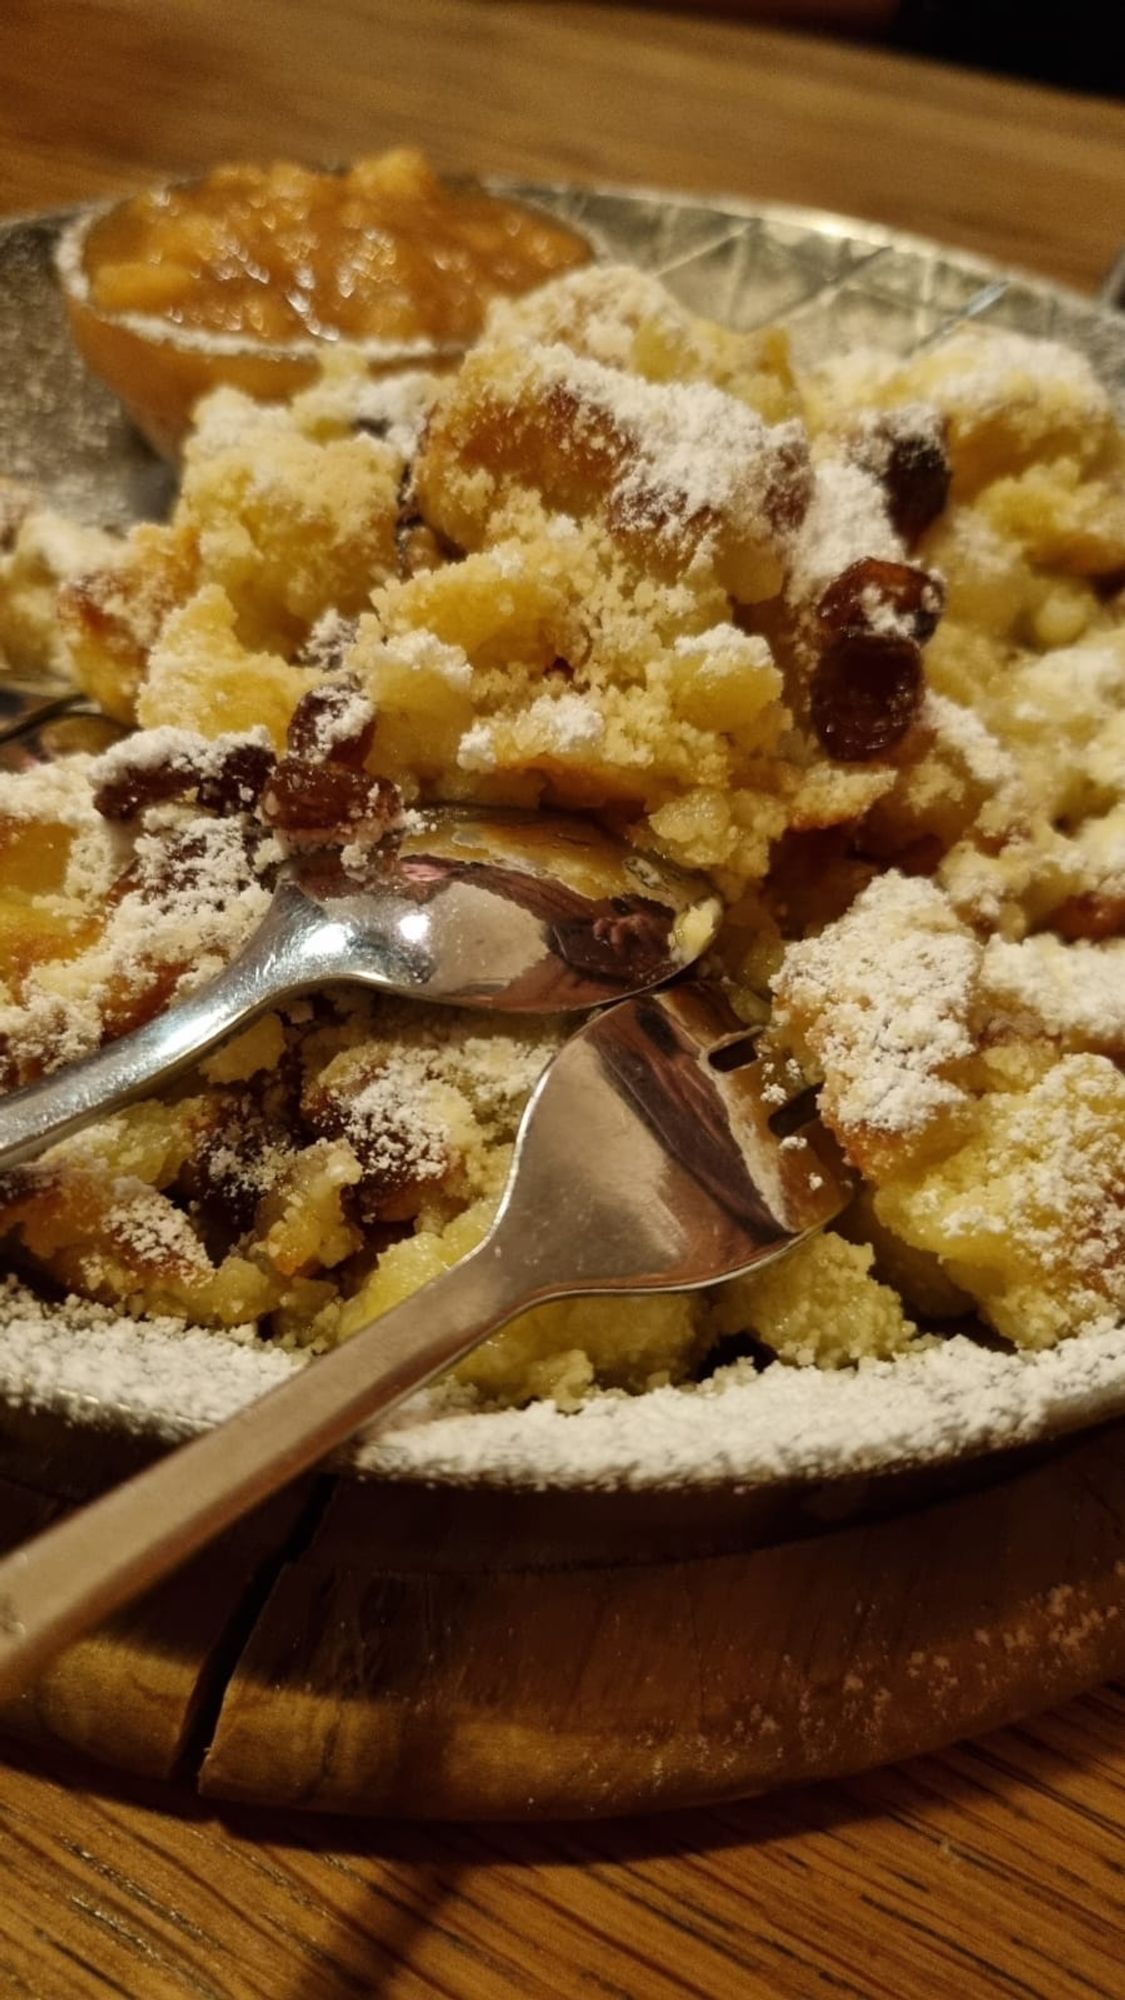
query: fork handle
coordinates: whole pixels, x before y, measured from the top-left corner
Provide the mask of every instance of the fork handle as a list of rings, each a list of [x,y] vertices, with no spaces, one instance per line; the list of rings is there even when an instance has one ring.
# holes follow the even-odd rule
[[[385,1414],[527,1305],[550,1295],[528,1283],[518,1255],[506,1254],[496,1228],[476,1251],[334,1350],[218,1426],[173,1452],[0,1561],[0,1702],[18,1695],[55,1652],[160,1580],[266,1497],[311,1467],[373,1416]]]

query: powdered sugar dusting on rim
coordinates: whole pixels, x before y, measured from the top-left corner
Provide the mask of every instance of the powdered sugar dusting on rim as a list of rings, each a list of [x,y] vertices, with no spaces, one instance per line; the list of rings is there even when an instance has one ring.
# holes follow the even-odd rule
[[[642,1397],[602,1394],[571,1415],[546,1402],[522,1410],[480,1411],[465,1407],[465,1393],[420,1392],[380,1433],[339,1455],[338,1465],[372,1477],[470,1485],[651,1490],[681,1487],[749,1487],[895,1471],[1021,1445],[1125,1412],[1125,1328],[1114,1328],[1043,1351],[1003,1354],[978,1347],[960,1335],[926,1352],[836,1373],[774,1365],[759,1376],[730,1369],[697,1389],[658,1388]],[[314,1360],[259,1342],[249,1328],[219,1333],[186,1327],[172,1319],[135,1322],[83,1301],[48,1309],[11,1279],[0,1288],[0,1397],[19,1407],[176,1441],[214,1425]]]

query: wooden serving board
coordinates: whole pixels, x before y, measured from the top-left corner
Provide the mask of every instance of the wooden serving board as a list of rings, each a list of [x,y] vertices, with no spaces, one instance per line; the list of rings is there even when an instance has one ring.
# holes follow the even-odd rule
[[[1125,1669],[1125,1423],[935,1478],[932,1474],[761,1494],[546,1494],[421,1488],[321,1479],[279,1498],[122,1618],[68,1651],[1,1724],[6,1731],[77,1748],[118,1769],[187,1782],[209,1797],[418,1818],[531,1818],[621,1814],[716,1800],[855,1771],[942,1745],[1059,1702]],[[10,1547],[76,1498],[80,1487],[105,1483],[114,1446],[44,1450],[42,1437],[8,1437],[0,1454],[3,1539]]]

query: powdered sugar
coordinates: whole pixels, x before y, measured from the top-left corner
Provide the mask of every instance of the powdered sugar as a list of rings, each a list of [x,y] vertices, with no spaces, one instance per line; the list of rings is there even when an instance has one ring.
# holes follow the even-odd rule
[[[899,562],[904,556],[903,544],[890,523],[884,490],[875,476],[845,457],[826,457],[816,461],[811,502],[793,545],[787,590],[792,602],[802,606],[814,603],[828,584],[857,561],[871,557]]]
[[[941,586],[936,576],[930,575],[920,586],[917,609],[896,603],[893,597],[876,583],[867,584],[859,594],[859,604],[867,630],[880,637],[899,640],[909,640],[915,637],[918,627],[918,612],[936,622],[942,607]]]
[[[927,1352],[863,1364],[854,1372],[773,1366],[760,1376],[730,1369],[698,1389],[655,1388],[641,1398],[599,1397],[565,1417],[549,1402],[513,1412],[443,1413],[438,1392],[417,1397],[357,1454],[360,1469],[385,1477],[548,1487],[744,1486],[823,1480],[959,1459],[1057,1433],[1125,1409],[1125,1329],[1065,1343],[1049,1353],[1011,1355],[989,1352],[958,1336]]]
[[[964,1093],[948,1071],[974,1050],[968,1022],[981,949],[935,884],[891,871],[872,882],[844,916],[817,937],[790,945],[774,984],[779,1025],[807,1035],[828,1076],[822,1099],[825,1112],[845,1129],[867,1129],[889,1134],[919,1132],[935,1114],[955,1107]]]
[[[325,706],[318,715],[314,732],[315,755],[329,759],[339,746],[356,742],[374,722],[376,713],[374,702],[364,691],[357,688],[342,688],[331,706]]]
[[[219,386],[200,399],[193,416],[193,423],[187,451],[192,463],[198,463],[231,449],[241,449],[251,436],[262,438],[266,433],[284,434],[292,424],[289,412],[284,404],[258,401],[233,387]]]
[[[732,624],[724,622],[710,627],[700,633],[676,636],[672,649],[675,657],[699,662],[736,663],[741,667],[758,673],[773,668],[773,657],[768,643],[761,635],[744,633]]]
[[[520,1109],[565,1033],[557,1023],[542,1021],[520,1041],[508,1033],[465,1032],[465,1023],[450,1024],[443,1038],[440,1024],[432,1030],[438,1039],[440,1074],[447,1080],[466,1087],[479,1121],[509,1123],[514,1109]]]
[[[207,737],[197,731],[173,726],[161,726],[130,734],[91,761],[85,772],[94,788],[134,771],[149,771],[171,766],[201,778],[217,776],[231,750],[242,745],[268,750],[272,748],[269,732],[260,724],[248,730]]]
[[[924,694],[918,722],[933,731],[939,741],[952,747],[961,759],[970,777],[988,790],[998,790],[1014,780],[1018,771],[1015,760],[974,711],[928,688]]]
[[[534,1487],[589,1488],[743,1485],[826,1479],[942,1461],[1031,1441],[1125,1411],[1125,1329],[1063,1343],[1051,1352],[1014,1355],[988,1351],[959,1336],[926,1352],[832,1373],[777,1365],[759,1376],[728,1369],[697,1390],[657,1389],[640,1398],[604,1395],[565,1416],[549,1401],[521,1410],[483,1412],[462,1407],[440,1386],[417,1396],[369,1441],[361,1441],[346,1457],[361,1470],[382,1477]],[[0,1395],[20,1406],[179,1439],[220,1421],[309,1363],[304,1355],[257,1341],[250,1327],[216,1333],[192,1329],[171,1317],[138,1321],[77,1299],[48,1308],[12,1279],[0,1283]]]
[[[141,1321],[73,1296],[59,1306],[49,1307],[10,1277],[0,1280],[0,1384],[6,1397],[25,1406],[58,1409],[87,1422],[96,1414],[112,1424],[124,1412],[143,1426],[156,1421],[166,1436],[187,1435],[232,1413],[234,1409],[293,1372],[293,1358],[282,1350],[259,1342],[252,1326],[222,1332],[188,1328],[173,1316],[154,1316]]]
[[[391,1052],[377,1074],[346,1100],[344,1130],[354,1142],[366,1170],[393,1184],[440,1178],[448,1165],[449,1130],[427,1087],[433,1080],[433,1062],[424,1051],[401,1049]]]
[[[534,349],[534,365],[548,391],[554,386],[576,399],[580,437],[583,411],[610,423],[627,444],[628,455],[616,481],[616,498],[623,517],[658,528],[670,515],[681,527],[721,514],[734,528],[755,536],[771,531],[782,488],[795,486],[800,466],[808,461],[804,428],[795,421],[772,427],[746,405],[706,382],[656,384],[576,355],[561,344]]]
[[[1100,943],[1067,943],[1050,933],[1040,933],[1017,942],[994,936],[986,945],[981,970],[981,994],[1000,1019],[1009,1021],[1019,1032],[1056,1037],[1066,1045],[1125,1053],[1125,939],[1116,938]]]
[[[113,1239],[139,1267],[166,1271],[172,1268],[190,1277],[205,1278],[211,1272],[207,1255],[187,1216],[170,1204],[155,1188],[132,1176],[118,1177],[113,1186],[114,1205],[106,1226]]]
[[[24,518],[19,534],[19,553],[22,561],[38,563],[52,577],[59,580],[80,575],[111,559],[117,548],[115,540],[103,531],[83,525],[49,509],[33,508]]]
[[[1065,1055],[1028,1089],[997,1094],[987,1123],[971,1143],[975,1154],[970,1171],[951,1169],[922,1180],[910,1199],[912,1225],[937,1238],[955,1276],[962,1258],[977,1269],[989,1316],[1000,1331],[1029,1345],[1048,1346],[1071,1334],[1110,1330],[1125,1316],[1125,1163],[1121,1143],[1125,1082],[1114,1064],[1101,1055],[1083,1052]]]
[[[493,725],[484,719],[476,722],[462,734],[458,746],[457,761],[460,768],[468,772],[486,773],[495,769],[497,761],[496,739]]]
[[[79,753],[66,758],[34,764],[18,772],[0,771],[0,817],[17,821],[44,822],[78,828],[96,819],[91,794],[91,774],[96,762],[92,756]]]
[[[428,630],[397,631],[387,637],[385,651],[395,664],[414,672],[437,675],[455,689],[468,691],[472,681],[472,666],[461,646],[447,643]]]
[[[526,712],[526,724],[530,731],[545,738],[547,746],[563,756],[576,755],[598,749],[604,736],[604,720],[594,704],[577,693],[566,691],[557,696],[541,695],[530,704]]]
[[[889,409],[864,413],[853,425],[849,439],[849,452],[864,468],[880,479],[885,479],[892,467],[895,451],[905,446],[915,449],[928,447],[938,453],[945,449],[945,421],[935,405],[923,402],[911,402]]]
[[[526,756],[535,757],[580,758],[597,752],[605,737],[605,720],[593,702],[570,689],[555,695],[543,693],[530,702],[523,712],[502,722]],[[464,731],[458,745],[457,759],[459,767],[466,772],[486,773],[496,768],[498,760],[497,723],[481,718]]]
[[[1009,411],[1020,391],[1038,403],[1050,398],[1070,404],[1076,421],[1091,428],[1106,420],[1110,412],[1109,398],[1085,356],[1073,347],[1013,330],[980,327],[962,329],[933,349],[921,365],[920,373],[931,376],[935,393],[957,406],[984,415]]]
[[[0,1006],[0,1028],[17,1062],[33,1070],[54,1068],[91,1051],[102,1040],[106,1007],[120,991],[133,989],[140,976],[166,965],[180,969],[174,990],[186,992],[218,972],[259,923],[269,906],[268,871],[282,856],[272,836],[249,849],[242,822],[192,814],[179,807],[162,807],[149,815],[148,828],[135,839],[132,884],[111,908],[93,942],[75,958],[58,960],[30,970],[19,997]],[[85,785],[95,760],[86,760]],[[89,805],[89,820],[103,825]],[[134,735],[128,748],[144,740]]]
[[[692,347],[693,320],[672,298],[658,278],[631,265],[590,265],[545,284],[527,297],[516,301],[496,300],[490,308],[486,324],[486,338],[538,340],[551,345],[563,340],[568,348],[611,368],[626,369],[632,364],[638,327],[643,323],[650,334],[658,333],[679,350]]]
[[[1098,726],[1113,719],[1125,699],[1125,627],[1104,633],[1096,633],[1073,645],[1046,653],[1023,664],[1015,681],[1016,697],[1011,706],[1011,720],[1030,735],[1062,726],[1082,741],[1090,738]]]
[[[415,369],[376,377],[351,365],[333,366],[329,363],[320,382],[304,396],[302,407],[312,416],[336,421],[343,427],[353,427],[406,461],[413,455],[439,378]]]
[[[356,637],[358,629],[358,620],[342,615],[336,608],[329,608],[314,623],[299,653],[299,663],[315,671],[327,674],[340,668],[346,654]]]

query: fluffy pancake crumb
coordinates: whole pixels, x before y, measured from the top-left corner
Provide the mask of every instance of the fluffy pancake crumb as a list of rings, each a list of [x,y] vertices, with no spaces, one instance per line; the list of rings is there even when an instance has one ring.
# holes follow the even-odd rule
[[[107,753],[0,775],[0,1078],[15,1087],[136,1026],[225,964],[261,921],[286,844],[269,805],[287,759],[343,797],[560,806],[600,816],[629,843],[708,874],[728,909],[708,970],[748,1020],[773,991],[772,1050],[819,1088],[821,1111],[866,1181],[854,1214],[780,1264],[712,1295],[542,1306],[489,1341],[458,1370],[461,1395],[511,1405],[706,1381],[724,1342],[745,1335],[789,1367],[832,1369],[928,1352],[946,1309],[1028,1349],[1109,1327],[1121,1317],[1125,894],[1125,522],[1121,444],[1106,395],[1083,359],[1056,345],[972,328],[904,362],[851,355],[802,377],[776,330],[740,336],[685,314],[651,278],[594,266],[497,309],[454,373],[375,382],[345,357],[287,406],[262,407],[227,389],[200,406],[172,519],[93,540],[10,499],[0,569],[0,642],[21,671],[66,671],[131,732]],[[455,1261],[484,1234],[502,1187],[522,1106],[563,1030],[397,1006],[357,994],[317,994],[246,1031],[158,1102],[132,1107],[0,1182],[0,1236],[20,1270],[109,1313],[165,1315],[291,1351],[328,1348]]]

